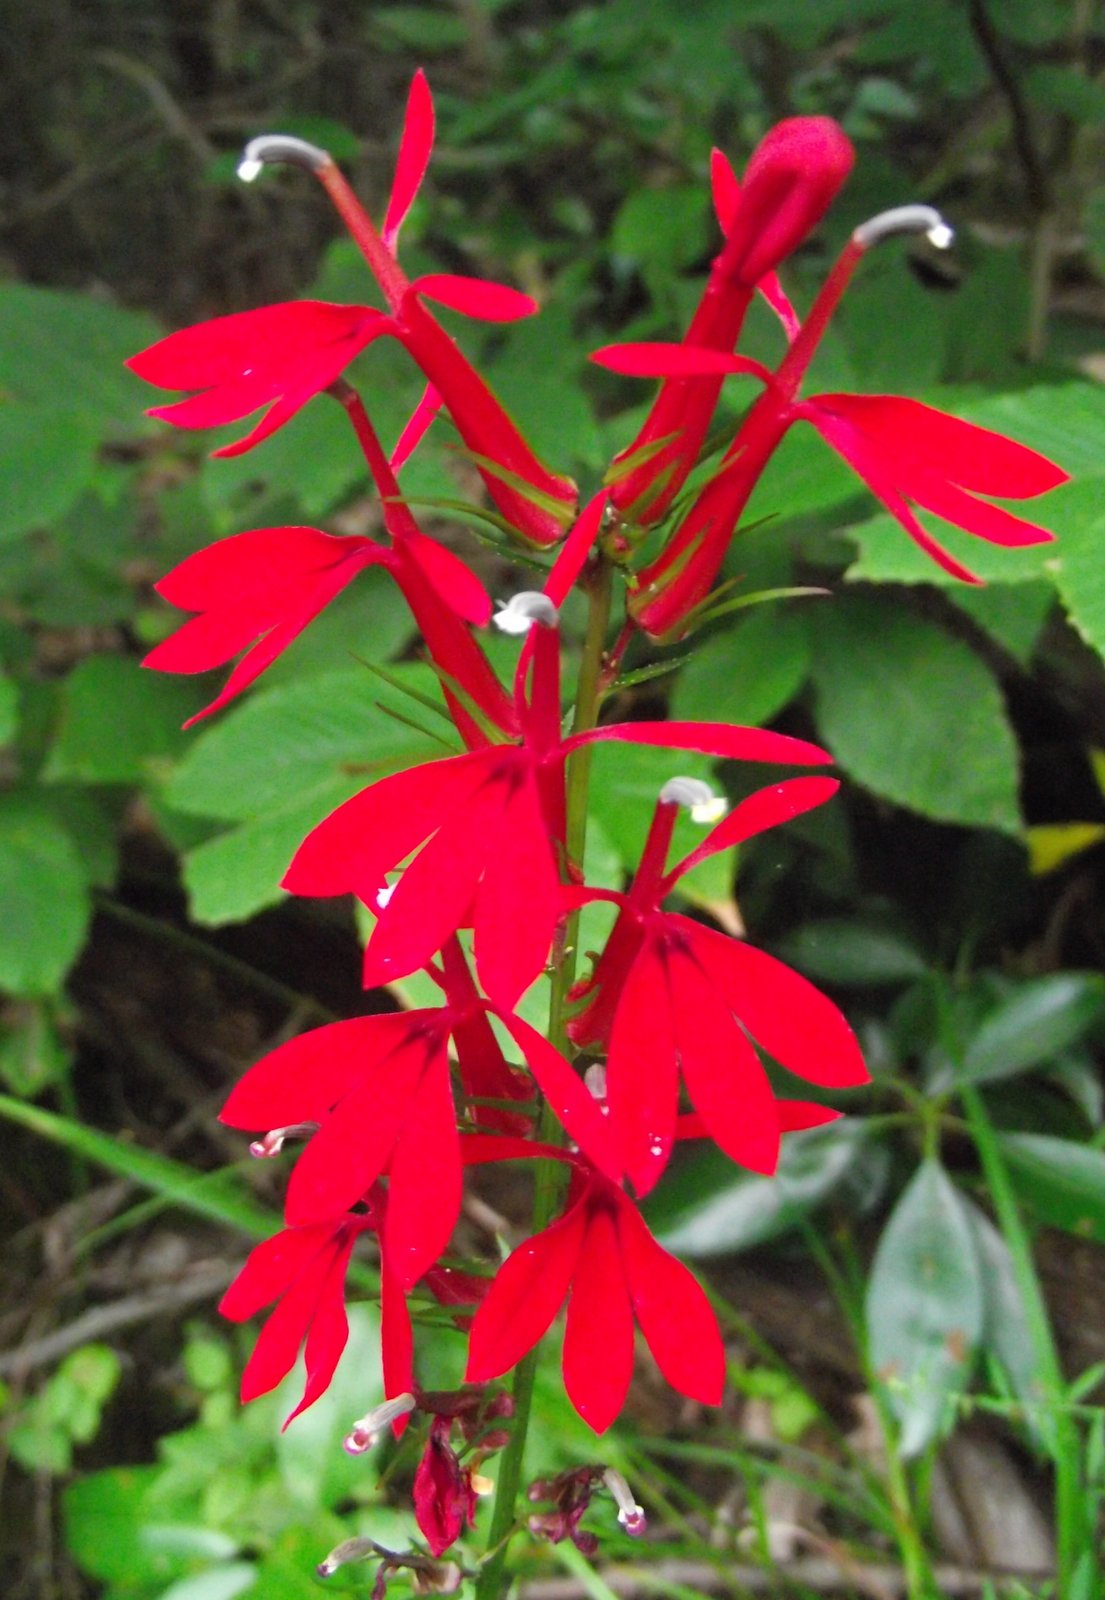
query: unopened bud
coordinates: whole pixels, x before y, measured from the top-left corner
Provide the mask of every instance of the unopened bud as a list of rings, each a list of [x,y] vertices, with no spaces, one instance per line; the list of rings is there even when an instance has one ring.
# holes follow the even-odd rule
[[[495,626],[501,631],[509,635],[525,635],[536,621],[549,627],[556,626],[559,615],[558,610],[546,595],[538,591],[519,591],[508,602],[495,602],[500,608],[492,619]]]
[[[855,244],[865,250],[887,238],[903,234],[924,234],[933,246],[940,249],[947,249],[954,242],[954,231],[935,208],[925,205],[913,204],[892,208],[878,214],[858,226],[854,231],[852,237]]]
[[[679,805],[688,811],[693,821],[703,825],[718,822],[728,809],[725,797],[717,796],[705,780],[688,777],[678,776],[667,781],[661,790],[659,797],[661,803]]]
[[[286,1140],[290,1137],[307,1137],[317,1131],[319,1124],[315,1122],[303,1122],[271,1130],[249,1145],[249,1154],[258,1159],[266,1159],[274,1157],[280,1153]]]
[[[603,1480],[618,1506],[618,1521],[631,1536],[637,1537],[643,1534],[647,1526],[647,1521],[642,1507],[636,1503],[625,1477],[615,1469],[607,1468],[603,1474]]]
[[[373,1446],[383,1431],[400,1417],[408,1414],[415,1409],[416,1403],[414,1396],[410,1392],[405,1392],[383,1403],[355,1422],[343,1441],[343,1447],[350,1456],[362,1454]]]
[[[314,174],[332,163],[332,158],[326,150],[293,136],[271,134],[256,137],[247,144],[237,168],[237,175],[244,182],[253,182],[267,164],[284,163],[297,165]]]

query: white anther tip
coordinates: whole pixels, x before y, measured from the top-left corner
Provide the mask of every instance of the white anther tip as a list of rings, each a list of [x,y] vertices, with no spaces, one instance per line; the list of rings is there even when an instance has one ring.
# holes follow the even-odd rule
[[[704,825],[716,822],[724,816],[728,808],[725,798],[717,795],[704,780],[686,777],[673,777],[662,787],[659,798],[661,803],[678,805],[686,809],[694,822]]]
[[[557,608],[546,595],[538,591],[521,591],[505,602],[497,601],[499,609],[492,619],[495,626],[505,634],[518,636],[526,634],[535,622],[551,627],[556,625],[559,615]]]
[[[243,182],[248,183],[254,182],[263,169],[264,163],[258,160],[243,158],[236,169],[238,178]]]

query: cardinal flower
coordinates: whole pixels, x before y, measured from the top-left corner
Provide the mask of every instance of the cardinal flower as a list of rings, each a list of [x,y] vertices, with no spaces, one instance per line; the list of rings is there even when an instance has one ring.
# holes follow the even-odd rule
[[[574,484],[543,466],[491,391],[425,305],[429,300],[480,320],[512,321],[538,310],[533,299],[508,287],[450,274],[433,274],[408,282],[394,253],[399,229],[419,189],[433,145],[433,102],[421,71],[412,83],[392,192],[381,237],[327,153],[299,140],[270,135],[251,143],[242,166],[243,176],[254,176],[266,162],[288,160],[308,167],[325,185],[376,276],[389,307],[386,313],[369,306],[303,301],[226,316],[172,334],[127,362],[139,377],[162,389],[199,391],[186,400],[153,409],[151,414],[180,427],[201,428],[237,421],[267,406],[265,416],[242,438],[215,453],[232,456],[253,447],[284,424],[311,398],[331,386],[356,356],[381,336],[397,338],[422,370],[431,386],[398,447],[405,456],[440,404],[447,408],[501,512],[528,541],[541,546],[558,542],[575,504]]]
[[[663,868],[682,791],[693,780],[675,779],[662,793],[636,877],[627,895],[600,894],[623,908],[591,978],[577,986],[573,998],[588,1002],[568,1026],[576,1044],[608,1043],[606,1070],[607,1105],[621,1161],[638,1194],[648,1193],[662,1173],[677,1135],[680,1080],[706,1132],[733,1160],[762,1173],[774,1172],[783,1130],[813,1125],[802,1102],[780,1105],[749,1036],[789,1070],[813,1083],[838,1088],[865,1083],[868,1077],[856,1039],[840,1011],[805,979],[766,953],[681,915],[660,910],[663,899],[695,864],[826,801],[838,786],[833,779],[799,778],[757,792],[736,807],[695,850],[665,874]],[[569,891],[573,903],[600,896],[595,890]]]
[[[720,150],[713,153],[711,173],[715,208],[726,239],[685,337],[687,346],[731,353],[740,333],[748,304],[759,287],[793,336],[797,320],[778,282],[774,268],[802,242],[821,219],[850,172],[854,150],[839,125],[825,117],[796,117],[781,122],[767,134],[753,153],[741,185]],[[663,516],[698,458],[721,389],[721,375],[698,372],[684,375],[668,373],[646,421],[633,443],[615,461],[613,470],[623,469],[612,485],[612,502],[627,519],[639,524],[653,524]]]
[[[924,232],[938,244],[952,237],[939,215],[929,207],[912,206],[885,212],[856,229],[778,370],[774,374],[748,359],[690,345],[630,344],[596,351],[592,358],[602,365],[639,376],[684,377],[728,372],[756,377],[765,386],[711,479],[698,494],[660,555],[640,572],[628,605],[637,623],[655,638],[677,638],[706,598],[749,497],[776,448],[795,421],[809,421],[848,462],[910,535],[942,568],[963,581],[978,581],[918,521],[909,500],[986,541],[1012,547],[1049,542],[1051,532],[976,497],[1033,498],[1067,481],[1067,473],[1045,457],[998,434],[901,397],[828,394],[801,400],[799,392],[806,370],[859,260],[878,241],[899,232]]]
[[[300,1227],[288,1227],[256,1247],[220,1302],[219,1311],[231,1321],[242,1322],[276,1301],[242,1375],[241,1396],[244,1403],[272,1390],[291,1371],[303,1346],[307,1377],[302,1398],[285,1421],[285,1427],[327,1390],[349,1337],[343,1287],[352,1251],[361,1232],[378,1229],[379,1211],[369,1196],[367,1210]],[[385,1256],[381,1255],[382,1343],[385,1384],[389,1396],[400,1394],[413,1388],[411,1328],[403,1294]]]
[[[428,1008],[352,1019],[317,1028],[286,1042],[253,1066],[233,1090],[220,1116],[230,1126],[256,1131],[302,1126],[314,1131],[294,1166],[286,1198],[285,1218],[293,1228],[325,1223],[358,1203],[382,1174],[388,1177],[387,1206],[381,1236],[392,1273],[404,1291],[420,1279],[444,1251],[460,1211],[462,1158],[446,1048],[452,1034],[463,1050],[472,1040],[464,1031],[483,1011],[477,1006]],[[522,1052],[532,1077],[574,1139],[609,1171],[617,1171],[608,1124],[581,1082],[555,1048],[520,1019],[506,1015],[502,1021]],[[500,1083],[485,1076],[481,1087],[500,1088]]]
[[[725,1375],[725,1354],[717,1324],[705,1295],[691,1273],[656,1242],[631,1201],[616,1184],[590,1168],[575,1167],[568,1208],[558,1221],[517,1248],[501,1267],[474,1320],[470,1340],[467,1380],[480,1383],[509,1371],[544,1336],[564,1300],[569,1301],[562,1359],[565,1387],[576,1410],[597,1433],[603,1432],[619,1414],[627,1392],[634,1363],[634,1323],[639,1326],[664,1377],[681,1393],[708,1404],[720,1403]]]
[[[387,875],[416,852],[388,897],[366,951],[366,983],[384,983],[425,966],[458,927],[473,926],[476,967],[485,991],[500,1007],[510,1010],[544,965],[561,910],[560,867],[564,859],[564,763],[570,753],[600,740],[652,744],[733,759],[820,764],[832,759],[816,745],[772,732],[720,724],[669,722],[616,723],[563,738],[560,727],[559,650],[555,609],[544,594],[528,597],[533,625],[529,675],[517,674],[514,703],[522,741],[435,761],[383,779],[346,802],[314,829],[292,860],[283,887],[300,896],[351,893],[376,908]]]

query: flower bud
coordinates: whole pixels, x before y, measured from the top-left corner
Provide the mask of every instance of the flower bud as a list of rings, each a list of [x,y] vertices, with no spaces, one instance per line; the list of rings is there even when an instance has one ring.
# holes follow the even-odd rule
[[[855,152],[841,127],[828,117],[794,117],[777,124],[763,139],[748,162],[725,245],[716,263],[725,277],[751,287],[772,270],[801,243],[823,217],[851,170]]]

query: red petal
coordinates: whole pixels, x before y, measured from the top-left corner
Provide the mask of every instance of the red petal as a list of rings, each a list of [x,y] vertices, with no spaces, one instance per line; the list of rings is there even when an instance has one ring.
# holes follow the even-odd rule
[[[664,342],[637,342],[606,346],[591,353],[589,359],[604,368],[624,375],[651,378],[683,378],[714,375],[750,374],[765,382],[770,381],[770,374],[762,364],[749,358],[733,355],[721,350]]]
[[[389,465],[393,473],[397,475],[409,459],[442,408],[442,400],[432,384],[427,384],[419,401],[400,434],[389,460]]]
[[[790,1071],[825,1087],[855,1087],[870,1080],[855,1036],[839,1009],[806,979],[763,951],[678,915],[668,914],[664,920],[682,931],[688,945],[743,1026],[766,1052]]]
[[[300,300],[214,319],[176,332],[131,358],[125,365],[145,381],[165,389],[190,390],[225,384],[252,374],[271,382],[294,371],[302,361],[326,346],[358,336],[366,320],[380,319],[381,313],[370,308]]]
[[[498,758],[497,753],[480,751],[428,763],[380,780],[337,808],[309,834],[297,852],[281,885],[292,894],[326,896],[354,891],[371,903],[389,871],[406,858],[442,821],[464,803],[473,790],[485,780],[489,763]]]
[[[242,608],[224,612],[213,612],[193,618],[154,648],[141,662],[148,669],[172,673],[197,673],[207,671],[224,664],[251,643],[271,625],[271,616],[259,617],[253,609]]]
[[[614,1220],[605,1208],[596,1208],[591,1214],[572,1281],[563,1348],[563,1371],[566,1393],[580,1415],[597,1434],[603,1433],[620,1413],[632,1376],[634,1356],[634,1327],[632,1310],[621,1262]]]
[[[592,498],[581,512],[568,535],[549,573],[543,591],[556,607],[561,606],[574,585],[590,553],[602,525],[603,516],[609,500],[610,490],[602,489]]]
[[[220,1314],[234,1322],[244,1321],[285,1293],[303,1270],[333,1240],[334,1228],[332,1222],[301,1229],[283,1229],[254,1248],[243,1267],[224,1293],[218,1307]]]
[[[482,788],[458,807],[401,874],[386,907],[382,911],[365,953],[364,983],[371,987],[405,976],[427,964],[456,929],[466,923],[480,878],[501,834],[506,794],[497,774],[492,774]]]
[[[560,913],[560,883],[532,777],[527,771],[508,796],[497,821],[489,822],[484,841],[486,865],[476,898],[474,949],[477,970],[487,996],[508,1010],[543,970]],[[494,840],[488,853],[487,840]]]
[[[511,322],[535,314],[539,309],[537,302],[530,296],[508,286],[464,276],[449,274],[430,274],[415,280],[411,287],[420,296],[434,301],[471,318],[497,322]]]
[[[944,482],[930,472],[902,477],[901,488],[925,509],[976,536],[1003,547],[1018,548],[1053,542],[1055,534],[1002,508],[977,499],[955,485]]]
[[[333,1252],[328,1248],[314,1258],[285,1294],[262,1328],[242,1376],[239,1396],[244,1403],[269,1391],[282,1381],[294,1365],[311,1322],[316,1313],[333,1260]]]
[[[639,1195],[647,1193],[660,1178],[668,1159],[674,1135],[678,1101],[678,1074],[673,1033],[672,1005],[665,963],[650,937],[629,970],[620,993],[612,1027],[607,1068],[607,1095],[610,1119],[621,1150],[624,1167]]]
[[[551,1159],[571,1164],[574,1158],[566,1151],[558,1147],[533,1140],[509,1136],[481,1134],[462,1135],[461,1144],[463,1165],[476,1165],[508,1160]]]
[[[771,271],[761,278],[757,284],[757,291],[775,314],[784,328],[789,342],[793,342],[801,328],[801,322],[782,286],[775,271]]]
[[[413,1354],[413,1332],[405,1295],[387,1261],[381,1257],[381,1329],[382,1363],[385,1396],[390,1399],[414,1391]],[[399,1437],[407,1425],[408,1418],[404,1415],[393,1423],[393,1433]]]
[[[812,423],[830,446],[844,458],[867,486],[919,547],[950,575],[964,582],[978,584],[981,580],[946,551],[925,529],[884,472],[875,457],[867,451],[859,434],[830,414],[821,412],[812,404],[798,409],[795,415]]]
[[[491,617],[491,601],[482,583],[460,558],[436,541],[422,534],[408,533],[404,538],[405,545],[445,604],[462,619],[476,625],[486,624]]]
[[[672,997],[675,1045],[687,1091],[713,1141],[734,1161],[759,1173],[771,1176],[777,1167],[780,1143],[780,1121],[771,1087],[758,1057],[717,991],[693,959],[676,948],[669,952],[668,968]]]
[[[1070,476],[1045,456],[998,433],[949,415],[914,399],[884,395],[821,394],[811,402],[861,431],[869,447],[882,457],[892,476],[898,461],[929,470],[967,490],[1003,498],[1029,498],[1068,482]]]
[[[715,147],[711,150],[710,170],[712,197],[718,222],[722,232],[727,235],[733,223],[740,197],[740,185],[731,163],[721,150]]]
[[[618,1209],[617,1226],[623,1266],[638,1323],[664,1377],[679,1392],[708,1404],[720,1404],[725,1383],[725,1353],[716,1319],[703,1290],[686,1267],[660,1247],[631,1203],[622,1195]]]
[[[434,141],[434,111],[432,97],[424,71],[420,67],[415,74],[409,91],[392,189],[382,231],[383,244],[393,253],[401,226],[418,192],[427,169]]]
[[[286,1042],[257,1062],[233,1089],[220,1115],[220,1121],[232,1127],[261,1131],[305,1121],[320,1121],[359,1078],[372,1072],[411,1036],[410,1014],[384,1014],[352,1019],[316,1028]]]
[[[665,879],[664,891],[687,871],[717,853],[742,843],[759,833],[786,822],[828,800],[839,788],[839,781],[831,778],[812,777],[788,780],[775,786],[757,791],[740,803],[716,826],[699,846],[675,866]]]
[[[781,1099],[777,1101],[781,1128],[784,1133],[804,1130],[822,1126],[839,1119],[844,1113],[812,1101]]]
[[[561,748],[565,754],[588,743],[604,741],[639,743],[684,750],[693,750],[720,758],[796,764],[829,764],[833,759],[829,753],[807,741],[765,730],[712,723],[642,721],[628,724],[612,724],[571,736],[563,741]]]
[[[569,1136],[598,1169],[613,1181],[619,1182],[622,1174],[615,1137],[610,1121],[582,1081],[555,1047],[521,1018],[504,1012],[500,1019],[521,1050],[538,1087]]]
[[[286,1196],[285,1217],[290,1224],[320,1221],[331,1218],[355,1204],[386,1167],[424,1069],[432,1041],[416,1036],[373,1064],[373,1069],[356,1083],[305,1146],[293,1169]]]
[[[445,1250],[460,1212],[462,1189],[461,1160],[446,1052],[443,1040],[426,1068],[389,1163],[389,1195],[383,1235],[389,1265],[401,1287],[409,1290]]]
[[[567,1293],[578,1260],[586,1224],[585,1206],[577,1204],[555,1223],[517,1248],[500,1268],[471,1326],[466,1382],[483,1382],[507,1372],[541,1339],[550,1326]]]
[[[164,600],[182,610],[200,612],[237,605],[247,598],[251,605],[282,609],[301,594],[302,583],[320,572],[351,559],[366,561],[378,559],[383,549],[363,537],[338,537],[306,525],[253,529],[222,540],[194,553],[163,577],[155,587]]]
[[[328,1388],[348,1339],[348,1323],[344,1300],[344,1281],[355,1235],[351,1233],[337,1252],[321,1288],[313,1317],[307,1335],[305,1350],[306,1383],[302,1398],[285,1420],[283,1428],[287,1427],[300,1413],[314,1403]]]

